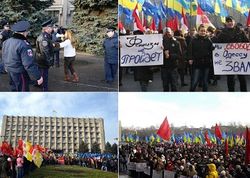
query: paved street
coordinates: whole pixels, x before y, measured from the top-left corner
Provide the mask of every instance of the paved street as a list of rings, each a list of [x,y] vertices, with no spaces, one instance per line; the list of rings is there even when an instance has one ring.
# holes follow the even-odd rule
[[[123,85],[119,87],[120,92],[121,91],[134,91],[136,92],[141,91],[139,82],[135,82],[134,79],[134,75],[132,74],[126,74],[125,70],[124,69],[123,73],[122,83]],[[160,71],[156,71],[158,72],[154,72],[153,79],[153,80],[150,84],[149,82],[148,91],[157,92],[163,92],[162,83]],[[221,78],[216,86],[209,84],[208,91],[215,92],[222,92],[227,91],[227,81],[226,76],[221,76]],[[178,91],[185,92],[185,91],[189,91],[190,87],[190,78],[189,76],[185,76],[185,83],[189,84],[188,85],[188,86],[181,87],[180,84],[180,80],[179,82]],[[237,78],[236,79],[235,91],[240,91],[239,86],[239,82]],[[250,76],[247,76],[248,88],[249,91],[250,89]],[[202,91],[202,89],[198,87],[197,86],[196,91]]]
[[[75,62],[75,69],[78,74],[80,79],[80,83],[76,83],[68,82],[64,81],[63,62],[63,54],[61,51],[60,63],[60,67],[58,68],[50,68],[49,71],[49,91],[112,91],[110,92],[119,90],[118,89],[118,82],[114,82],[113,84],[107,84],[104,80],[104,62],[102,57],[91,56],[86,54],[77,54],[77,58]],[[0,74],[0,91],[9,91],[9,84],[8,75],[4,74]],[[31,86],[30,89],[32,91],[42,91],[40,90],[42,89]]]

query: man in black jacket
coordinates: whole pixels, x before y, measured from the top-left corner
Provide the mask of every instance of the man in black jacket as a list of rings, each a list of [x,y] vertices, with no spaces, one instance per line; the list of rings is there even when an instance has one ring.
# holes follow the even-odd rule
[[[36,41],[36,58],[39,68],[44,80],[43,85],[43,91],[48,91],[48,73],[49,67],[53,65],[53,56],[54,54],[52,37],[51,34],[53,29],[52,26],[52,20],[48,20],[42,24],[42,32],[38,37]]]
[[[226,18],[226,26],[218,37],[218,42],[221,43],[248,43],[249,41],[249,40],[245,34],[244,31],[240,30],[239,28],[235,26],[235,22],[233,18],[234,17],[229,16],[227,17]],[[235,89],[235,80],[234,75],[227,75],[227,79],[228,91],[234,91]],[[247,85],[246,80],[244,75],[238,75],[238,77],[240,84],[240,90],[243,91],[247,91]]]
[[[163,45],[164,49],[164,63],[161,69],[161,75],[163,83],[163,91],[168,91],[170,90],[169,86],[171,86],[171,91],[177,91],[178,73],[177,69],[177,65],[178,61],[181,57],[182,52],[181,49],[179,42],[173,37],[173,32],[168,26],[165,30],[164,28]]]
[[[12,26],[13,31],[15,31],[14,35],[3,43],[2,54],[5,69],[6,69],[10,77],[10,83],[12,92],[13,91],[29,91],[29,81],[32,77],[34,81],[35,79],[38,85],[39,85],[43,83],[43,78],[40,73],[38,69],[38,67],[34,61],[34,57],[32,48],[30,44],[27,40],[28,30],[31,24],[27,21],[20,21],[18,22]]]

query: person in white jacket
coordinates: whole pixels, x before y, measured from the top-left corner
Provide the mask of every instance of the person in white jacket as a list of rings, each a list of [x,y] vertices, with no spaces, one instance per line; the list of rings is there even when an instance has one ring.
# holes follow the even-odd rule
[[[75,45],[76,41],[71,30],[67,30],[65,33],[64,38],[65,36],[65,41],[64,41],[60,43],[60,48],[64,48],[64,67],[65,81],[71,81],[70,75],[69,74],[69,70],[73,76],[72,82],[79,82],[79,78],[73,66],[75,60],[76,54]]]

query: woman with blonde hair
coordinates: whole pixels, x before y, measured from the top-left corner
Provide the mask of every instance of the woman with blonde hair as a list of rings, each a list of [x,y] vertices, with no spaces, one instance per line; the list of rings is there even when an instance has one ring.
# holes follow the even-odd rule
[[[64,67],[65,81],[71,81],[68,70],[69,71],[70,71],[73,76],[73,82],[79,82],[79,78],[73,66],[75,60],[76,52],[75,47],[76,41],[73,34],[71,30],[66,30],[65,35],[64,34],[65,41],[61,42],[60,44],[60,48],[64,48]]]

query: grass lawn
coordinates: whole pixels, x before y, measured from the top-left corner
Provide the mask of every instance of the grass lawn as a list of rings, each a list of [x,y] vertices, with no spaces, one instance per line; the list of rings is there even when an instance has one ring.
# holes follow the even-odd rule
[[[103,171],[92,169],[82,167],[78,166],[68,166],[58,165],[56,166],[46,166],[39,169],[40,168],[38,168],[33,172],[26,176],[24,177],[27,178],[118,178],[118,173],[105,172]]]

